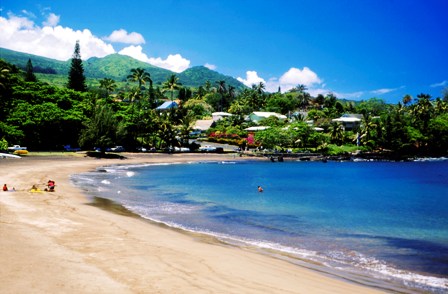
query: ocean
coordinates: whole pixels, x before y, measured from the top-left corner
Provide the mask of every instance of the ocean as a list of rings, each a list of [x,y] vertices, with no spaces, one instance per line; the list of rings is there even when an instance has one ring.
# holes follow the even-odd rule
[[[425,160],[410,162],[293,162],[248,161],[201,162],[177,164],[119,165],[99,168],[95,172],[73,175],[72,182],[83,189],[90,198],[99,197],[113,200],[142,217],[180,229],[212,235],[229,244],[254,248],[262,253],[268,254],[348,280],[395,292],[410,293],[446,293],[448,289],[448,160]],[[264,192],[258,192],[257,186],[263,187]]]

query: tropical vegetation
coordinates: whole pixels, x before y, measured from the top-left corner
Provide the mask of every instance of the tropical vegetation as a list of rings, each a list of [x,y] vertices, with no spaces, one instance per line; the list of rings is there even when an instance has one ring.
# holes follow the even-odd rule
[[[43,81],[33,71],[32,58],[24,69],[0,59],[0,149],[5,149],[10,144],[21,144],[31,150],[56,150],[65,145],[78,146],[85,150],[91,150],[96,147],[102,150],[115,145],[125,146],[126,150],[136,150],[141,147],[169,150],[183,146],[195,150],[199,146],[189,141],[196,120],[211,118],[213,112],[224,111],[233,115],[215,122],[202,139],[217,142],[234,144],[243,149],[252,148],[293,152],[318,152],[331,155],[358,152],[377,152],[401,157],[418,156],[442,156],[448,154],[448,89],[444,90],[442,97],[434,98],[422,93],[414,97],[406,94],[398,104],[389,104],[378,98],[358,102],[339,99],[333,94],[310,96],[305,85],[300,85],[286,92],[267,93],[263,83],[240,88],[227,84],[225,79],[209,80],[195,87],[183,85],[176,74],[167,75],[164,82],[154,84],[152,72],[142,67],[134,67],[127,73],[125,86],[117,87],[123,81],[108,77],[100,78],[97,84],[87,86],[79,46],[77,42],[65,85],[53,84]],[[358,114],[362,119],[359,125],[350,130],[332,120],[345,114]],[[257,111],[273,112],[285,115],[286,120],[272,116],[255,123],[247,119],[250,114]],[[159,112],[156,107],[166,101],[178,101],[179,108]],[[245,129],[255,126],[265,126],[263,130],[253,132]]]

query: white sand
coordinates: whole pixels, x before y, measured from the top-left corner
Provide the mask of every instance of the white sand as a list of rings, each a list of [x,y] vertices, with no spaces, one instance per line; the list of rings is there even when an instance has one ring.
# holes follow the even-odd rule
[[[86,204],[88,199],[69,180],[69,175],[90,170],[102,165],[153,162],[208,160],[235,160],[231,155],[159,155],[153,154],[135,155],[127,154],[127,160],[94,159],[74,156],[31,156],[21,159],[0,159],[0,185],[8,184],[9,188],[15,187],[16,192],[0,192],[0,293],[7,293],[377,293],[374,289],[342,281],[288,262],[240,248],[223,245],[208,238],[184,233],[148,222],[138,218],[115,214]],[[56,192],[32,193],[28,191],[33,184],[40,184],[41,190],[49,179],[56,180]]]

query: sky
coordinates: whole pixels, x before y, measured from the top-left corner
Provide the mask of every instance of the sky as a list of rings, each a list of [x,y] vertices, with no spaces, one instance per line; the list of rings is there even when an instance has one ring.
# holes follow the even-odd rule
[[[0,47],[61,60],[69,60],[73,54],[75,43],[79,40],[82,58],[101,57],[115,53],[127,55],[148,63],[179,73],[188,68],[201,65],[239,80],[249,86],[263,82],[267,92],[286,91],[298,85],[305,85],[311,95],[334,93],[337,97],[360,101],[376,97],[395,104],[408,94],[415,98],[420,93],[430,94],[433,98],[442,97],[442,90],[448,86],[448,0],[219,0],[149,0],[143,1],[95,0],[52,1],[46,0],[1,0],[0,5]]]

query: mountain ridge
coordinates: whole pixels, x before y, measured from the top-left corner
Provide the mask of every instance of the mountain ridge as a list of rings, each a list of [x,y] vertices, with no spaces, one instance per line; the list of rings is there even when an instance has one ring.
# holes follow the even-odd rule
[[[225,80],[226,85],[230,85],[240,90],[245,88],[246,86],[234,78],[209,69],[203,66],[194,66],[187,69],[180,73],[178,73],[143,62],[129,56],[114,53],[103,57],[92,57],[83,61],[84,71],[86,78],[98,79],[109,78],[120,82],[125,81],[132,68],[142,68],[150,74],[155,85],[160,85],[167,80],[170,75],[174,74],[179,78],[179,82],[184,86],[191,87],[198,87],[205,84],[208,80],[213,85],[217,81]],[[0,58],[25,70],[25,68],[29,58],[32,62],[35,73],[41,73],[45,75],[53,74],[64,75],[68,75],[71,59],[63,61],[37,55],[12,50],[4,48],[0,48]]]

